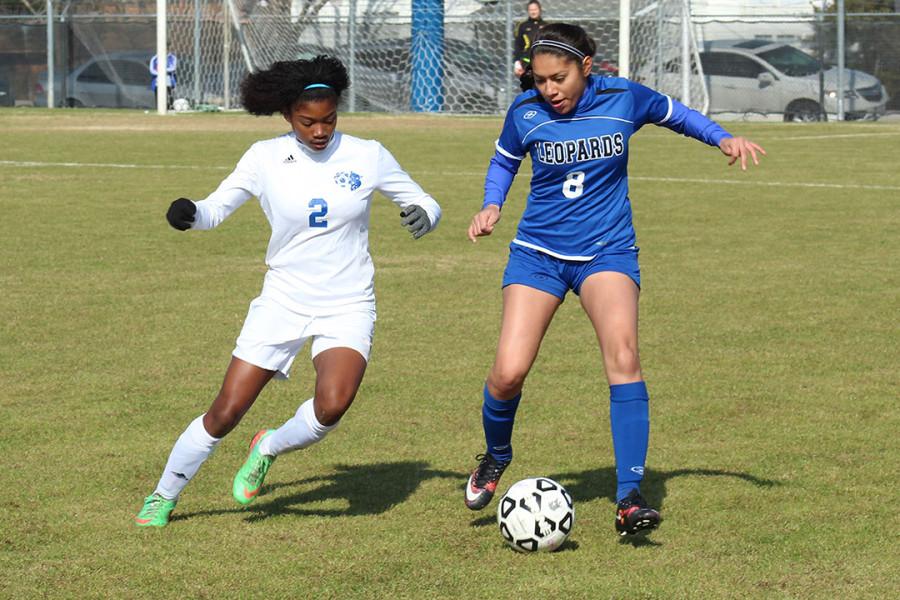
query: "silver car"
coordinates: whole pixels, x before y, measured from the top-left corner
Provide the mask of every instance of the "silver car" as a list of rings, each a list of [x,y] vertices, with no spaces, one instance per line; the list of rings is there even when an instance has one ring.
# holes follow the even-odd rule
[[[79,107],[149,108],[156,106],[155,94],[150,87],[151,77],[149,70],[149,61],[153,52],[122,52],[95,56],[74,68],[65,78],[65,90],[63,84],[63,73],[57,73],[55,79],[55,101],[58,106]],[[47,72],[40,75],[36,89],[35,106],[47,106]]]
[[[709,113],[721,112],[783,114],[784,121],[811,121],[837,114],[837,67],[824,70],[822,87],[825,104],[820,103],[820,62],[793,46],[764,40],[744,40],[740,41],[720,41],[707,43],[700,57],[709,92]],[[882,83],[873,75],[853,69],[844,69],[844,110],[846,119],[876,119],[885,112],[888,95]]]

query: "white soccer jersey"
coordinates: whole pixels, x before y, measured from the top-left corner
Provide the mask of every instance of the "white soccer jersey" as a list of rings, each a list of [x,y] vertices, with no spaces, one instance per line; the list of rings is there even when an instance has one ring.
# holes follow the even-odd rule
[[[235,169],[209,197],[197,203],[197,212],[192,229],[213,229],[253,195],[257,197],[272,229],[266,257],[267,268],[262,294],[301,314],[322,315],[341,313],[354,306],[374,305],[374,269],[368,246],[368,229],[371,199],[376,189],[402,208],[416,204],[425,210],[434,228],[441,217],[441,208],[399,165],[392,155],[377,141],[360,139],[336,132],[326,149],[317,152],[306,147],[291,133],[253,144],[240,160]]]

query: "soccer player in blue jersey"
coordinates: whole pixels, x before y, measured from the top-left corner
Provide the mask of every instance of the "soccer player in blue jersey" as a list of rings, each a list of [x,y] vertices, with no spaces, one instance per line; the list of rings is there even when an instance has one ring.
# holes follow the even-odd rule
[[[533,172],[527,205],[518,226],[503,279],[503,309],[501,329],[495,360],[484,385],[482,415],[487,448],[466,484],[465,501],[469,509],[480,510],[491,501],[501,475],[512,459],[511,435],[522,388],[553,315],[570,289],[578,295],[598,337],[610,393],[610,416],[617,477],[615,528],[621,536],[654,530],[661,520],[658,511],[648,506],[640,493],[649,438],[648,392],[643,380],[638,351],[638,304],[640,280],[638,253],[628,194],[627,167],[629,138],[645,124],[654,123],[716,147],[745,170],[750,160],[756,165],[764,149],[747,139],[733,136],[714,122],[665,95],[626,79],[591,75],[595,45],[582,28],[569,24],[546,25],[531,49],[531,65],[535,88],[519,95],[509,109],[487,172],[483,208],[473,218],[468,230],[469,239],[491,234],[500,218],[505,197],[526,153],[531,157]]]

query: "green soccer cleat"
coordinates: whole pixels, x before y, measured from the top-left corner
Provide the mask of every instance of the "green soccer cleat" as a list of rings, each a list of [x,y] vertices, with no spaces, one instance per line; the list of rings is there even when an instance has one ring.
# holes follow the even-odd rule
[[[140,527],[163,527],[168,524],[170,514],[176,505],[177,501],[168,499],[157,493],[154,493],[145,498],[144,504],[141,510],[135,518],[135,524]]]
[[[275,461],[276,457],[261,454],[258,450],[259,441],[272,434],[275,430],[260,430],[250,442],[250,452],[245,462],[236,474],[233,484],[233,495],[238,504],[249,505],[259,494],[268,470]]]

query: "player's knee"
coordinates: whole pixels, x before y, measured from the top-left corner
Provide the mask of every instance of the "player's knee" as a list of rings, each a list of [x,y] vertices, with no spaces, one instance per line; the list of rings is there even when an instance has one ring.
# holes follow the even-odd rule
[[[236,427],[245,412],[235,403],[221,403],[217,402],[206,414],[204,421],[204,427],[211,436],[218,438],[223,437]]]
[[[499,365],[495,365],[488,377],[488,385],[489,389],[495,397],[506,399],[513,397],[520,392],[524,383],[527,374],[527,370],[511,366]]]
[[[335,389],[316,391],[315,404],[315,410],[316,418],[320,424],[327,427],[334,425],[339,421],[349,408],[356,393],[347,390]]]
[[[639,377],[641,370],[639,356],[637,348],[627,345],[623,345],[608,353],[606,360],[607,372],[628,378]]]

